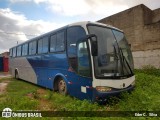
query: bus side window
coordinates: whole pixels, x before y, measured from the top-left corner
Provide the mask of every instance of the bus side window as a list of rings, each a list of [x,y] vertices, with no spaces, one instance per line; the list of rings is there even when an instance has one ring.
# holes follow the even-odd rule
[[[9,50],[10,54],[10,56],[11,58],[13,54],[12,53],[12,49]]]
[[[42,40],[44,39],[40,39],[39,41],[38,39],[38,54],[42,53]]]
[[[23,45],[22,48],[22,56],[29,54],[28,53],[28,44],[27,43]]]
[[[17,56],[21,56],[21,46],[18,46],[17,49]]]
[[[73,69],[73,70],[77,72],[77,68],[78,70],[77,65],[78,67],[77,60],[77,51],[76,44],[78,40],[86,36],[85,30],[81,27],[79,26],[75,26],[77,27],[71,27],[67,29],[67,45],[68,59],[70,64]]]
[[[59,32],[61,33],[57,33],[57,37],[56,46],[56,52],[64,51],[64,32]]]
[[[32,42],[30,42],[29,45],[29,55],[31,55],[32,51]]]
[[[44,37],[43,39],[38,40],[38,54],[43,53],[47,53],[48,51],[48,37]]]
[[[56,34],[51,36],[50,45],[50,52],[56,52]]]
[[[28,55],[28,44],[29,43],[25,44],[25,55]]]
[[[23,44],[22,47],[22,56],[26,55],[25,54],[25,44]]]
[[[13,48],[13,57],[16,57],[16,48],[17,47]]]
[[[34,41],[32,43],[32,54],[36,54],[37,47],[37,43],[38,42]]]
[[[48,51],[48,37],[44,37],[42,43],[42,53],[47,53]]]
[[[36,41],[32,41],[34,42],[30,42],[29,45],[29,55],[37,54],[36,53],[36,49],[37,49],[36,45],[37,47]]]

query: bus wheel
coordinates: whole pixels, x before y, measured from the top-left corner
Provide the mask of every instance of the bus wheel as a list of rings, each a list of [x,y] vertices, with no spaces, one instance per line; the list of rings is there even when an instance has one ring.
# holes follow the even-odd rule
[[[65,82],[61,77],[58,82],[58,92],[61,94],[66,95],[67,93],[67,87]]]
[[[16,69],[15,72],[15,79],[19,79],[18,71]]]

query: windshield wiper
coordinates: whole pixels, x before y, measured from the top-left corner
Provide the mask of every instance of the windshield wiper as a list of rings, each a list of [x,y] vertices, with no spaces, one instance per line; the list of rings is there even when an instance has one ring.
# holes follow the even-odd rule
[[[114,53],[116,58],[116,64],[115,69],[114,76],[116,76],[116,72],[118,71],[118,60],[119,60],[117,55],[117,51],[116,50],[115,45],[113,45],[114,49]]]
[[[119,47],[119,49],[121,53],[123,60],[123,64],[125,67],[124,60],[125,60],[130,71],[133,76],[133,72],[131,68],[131,67],[126,59],[127,58],[123,55],[122,48]]]

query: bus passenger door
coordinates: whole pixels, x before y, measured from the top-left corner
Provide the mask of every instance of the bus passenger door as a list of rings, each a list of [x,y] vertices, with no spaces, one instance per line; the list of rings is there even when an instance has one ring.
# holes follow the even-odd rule
[[[92,100],[92,85],[91,70],[90,59],[89,54],[89,50],[87,46],[87,43],[85,42],[79,42],[77,45],[77,56],[78,64],[78,68],[77,72],[79,76],[78,85],[78,92],[77,92],[80,99],[87,99]]]
[[[92,83],[91,78],[92,77],[88,77],[90,73],[90,68],[87,67],[89,66],[88,55],[85,50],[87,50],[87,46],[83,46],[80,42],[79,47],[80,47],[79,50],[81,51],[77,52],[77,41],[78,41],[83,38],[86,37],[86,33],[83,27],[79,26],[72,26],[67,29],[67,52],[69,63],[68,77],[69,83],[69,91],[70,95],[74,96],[80,99],[89,99],[91,96],[91,91],[85,86],[91,86]],[[83,44],[86,45],[86,43]]]

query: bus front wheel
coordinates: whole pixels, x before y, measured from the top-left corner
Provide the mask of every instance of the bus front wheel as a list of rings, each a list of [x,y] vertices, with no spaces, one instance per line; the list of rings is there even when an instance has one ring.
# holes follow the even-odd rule
[[[67,95],[67,88],[66,83],[61,77],[58,82],[58,91],[60,94]]]

